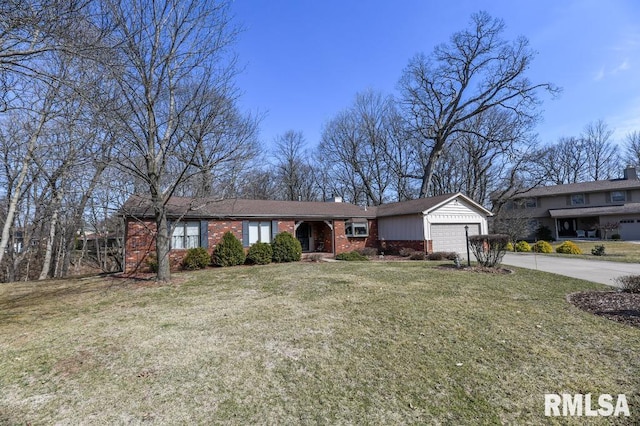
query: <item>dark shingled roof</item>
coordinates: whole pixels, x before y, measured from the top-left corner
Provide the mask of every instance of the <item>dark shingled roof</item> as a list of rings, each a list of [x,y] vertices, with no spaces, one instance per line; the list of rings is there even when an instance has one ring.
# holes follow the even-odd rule
[[[551,217],[581,217],[602,215],[627,214],[640,214],[640,203],[629,203],[619,206],[608,206],[588,207],[557,209],[550,209],[549,213]]]
[[[484,210],[487,215],[491,215],[491,212],[490,212],[479,205],[469,198],[460,193],[451,193],[427,198],[423,198],[400,202],[385,204],[378,206],[377,216],[380,217],[416,214],[428,211],[451,199],[458,197],[470,204]]]
[[[180,217],[189,218],[270,218],[344,219],[353,218],[376,218],[376,207],[370,207],[364,208],[350,203],[324,202],[282,201],[264,200],[197,198],[172,197],[167,204],[169,218],[176,218]],[[127,201],[122,209],[124,215],[142,218],[154,217],[149,197],[134,196]]]
[[[534,188],[516,196],[516,198],[537,197],[572,194],[577,193],[597,192],[633,189],[640,189],[640,180],[634,179],[615,179],[613,180],[606,180],[568,184],[550,186]]]

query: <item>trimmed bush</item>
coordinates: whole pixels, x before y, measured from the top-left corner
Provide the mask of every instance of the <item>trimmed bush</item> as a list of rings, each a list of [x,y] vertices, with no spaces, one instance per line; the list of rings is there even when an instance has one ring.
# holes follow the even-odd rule
[[[268,243],[256,242],[249,248],[246,259],[246,262],[250,264],[263,265],[271,263],[273,255],[272,245]]]
[[[368,261],[369,259],[358,252],[356,251],[352,251],[350,252],[341,253],[337,255],[336,255],[335,259],[337,260],[350,261]]]
[[[416,251],[412,248],[401,248],[398,253],[401,257],[409,257]]]
[[[505,248],[506,252],[507,251],[513,252],[514,250],[514,246],[512,242],[508,242]]]
[[[509,241],[509,236],[504,234],[492,234],[486,235],[469,236],[469,243],[473,253],[481,265],[487,267],[495,267],[499,265],[506,251],[506,247]]]
[[[554,239],[553,234],[551,230],[548,226],[544,225],[540,225],[535,232],[535,235],[537,240],[546,241],[551,241]]]
[[[240,265],[245,262],[245,254],[241,241],[231,232],[229,231],[224,234],[220,243],[216,247],[212,256],[212,262],[214,265],[223,267]]]
[[[604,256],[605,254],[605,246],[603,245],[596,245],[591,251],[592,255],[597,256]]]
[[[611,240],[621,240],[621,235],[619,234],[614,234],[611,236]]]
[[[553,253],[553,247],[546,241],[538,241],[532,246],[532,250],[537,253],[543,253],[547,254],[549,253]]]
[[[291,234],[287,232],[283,232],[276,235],[273,242],[271,243],[273,252],[272,259],[276,263],[299,261],[301,259],[302,249],[300,242]]]
[[[457,253],[453,252],[434,252],[427,255],[425,259],[433,261],[452,260],[453,261],[457,257]]]
[[[523,241],[519,241],[516,243],[514,248],[516,252],[529,252],[531,251],[531,247],[530,244],[525,241],[521,240]]]
[[[578,246],[574,243],[571,241],[565,241],[555,249],[557,253],[566,254],[582,254],[582,252]]]
[[[377,249],[372,247],[364,247],[366,248],[358,249],[357,252],[364,256],[369,257],[373,257],[377,255],[378,253]]]
[[[184,269],[190,270],[203,269],[207,267],[211,262],[211,257],[205,248],[200,247],[198,248],[193,248],[188,250],[183,260],[182,265]]]
[[[408,257],[411,260],[425,260],[425,254],[424,252],[416,251]]]
[[[152,252],[147,255],[147,256],[145,260],[146,263],[151,272],[156,273],[158,272],[158,262],[156,252]]]
[[[614,279],[621,287],[622,291],[630,293],[640,293],[640,275],[629,275],[625,276],[618,277]]]

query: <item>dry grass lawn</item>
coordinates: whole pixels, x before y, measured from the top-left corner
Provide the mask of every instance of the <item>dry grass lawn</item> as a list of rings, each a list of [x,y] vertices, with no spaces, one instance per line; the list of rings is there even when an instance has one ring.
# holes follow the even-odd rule
[[[607,241],[598,240],[588,241],[580,240],[582,241],[572,240],[582,251],[583,255],[576,255],[556,254],[560,256],[570,256],[578,258],[619,262],[634,263],[640,263],[640,244],[631,243],[622,241],[606,240]],[[605,245],[605,256],[595,256],[590,252],[598,245]],[[560,242],[554,242],[552,246],[554,250],[562,243]]]
[[[431,263],[352,262],[348,263],[306,263],[215,269],[175,275],[176,284],[161,287],[149,282],[107,278],[0,285],[0,424],[116,424],[149,422],[159,424],[528,424],[603,424],[601,419],[544,418],[544,393],[626,394],[633,417],[616,419],[617,424],[636,424],[640,419],[640,330],[583,312],[566,302],[566,295],[579,290],[605,288],[598,285],[534,271],[520,270],[509,276],[436,269]]]

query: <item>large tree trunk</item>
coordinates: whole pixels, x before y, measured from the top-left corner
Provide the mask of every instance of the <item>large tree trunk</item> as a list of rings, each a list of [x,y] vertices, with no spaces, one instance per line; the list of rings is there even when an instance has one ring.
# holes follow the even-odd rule
[[[171,280],[169,253],[170,251],[170,239],[167,219],[165,210],[163,207],[156,215],[156,223],[157,227],[156,240],[156,250],[158,270],[157,273],[157,281],[168,282]]]
[[[51,267],[51,261],[53,253],[53,246],[56,234],[60,207],[60,203],[62,199],[62,191],[56,191],[53,204],[55,206],[51,216],[49,234],[47,239],[46,248],[43,264],[38,280],[44,280],[48,278]]]

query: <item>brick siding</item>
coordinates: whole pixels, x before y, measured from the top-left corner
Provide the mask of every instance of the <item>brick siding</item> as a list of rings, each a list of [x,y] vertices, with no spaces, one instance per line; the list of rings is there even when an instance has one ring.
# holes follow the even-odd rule
[[[334,253],[332,236],[335,235],[335,255],[368,247],[379,249],[387,253],[397,252],[401,248],[411,248],[428,253],[432,251],[431,241],[378,241],[377,219],[368,220],[370,234],[366,237],[346,237],[345,232],[345,220],[333,220],[334,230],[333,234],[328,224],[319,221],[314,222],[313,235],[318,245],[321,241],[324,245],[323,252]],[[153,221],[143,221],[128,219],[126,223],[125,262],[125,273],[144,272],[150,271],[147,261],[149,255],[155,251],[155,234],[156,226]],[[209,220],[208,225],[208,250],[210,254],[214,252],[215,247],[221,240],[224,233],[230,231],[242,242],[242,220]],[[172,270],[178,270],[188,250],[184,249],[179,250],[173,249],[170,253],[170,264]],[[295,236],[295,220],[280,220],[278,224],[278,232],[288,232]]]

